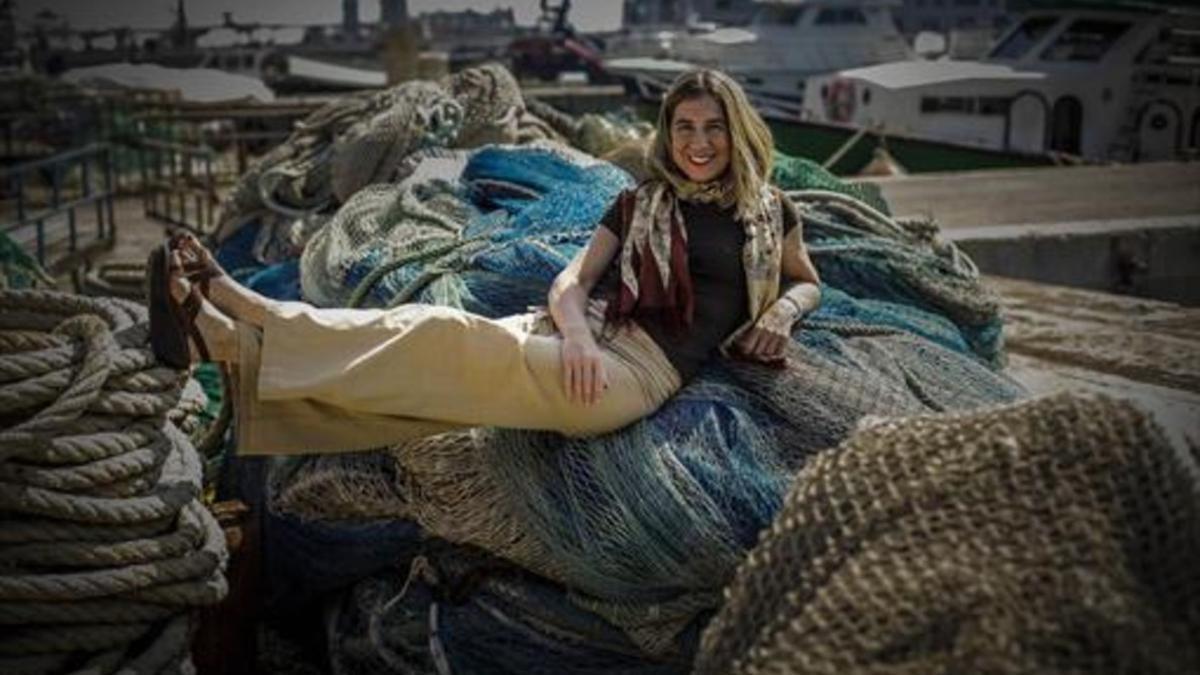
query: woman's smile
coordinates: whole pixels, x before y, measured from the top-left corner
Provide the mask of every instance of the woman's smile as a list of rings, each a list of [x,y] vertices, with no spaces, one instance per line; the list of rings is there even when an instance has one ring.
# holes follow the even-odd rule
[[[711,96],[704,95],[681,101],[674,109],[670,130],[672,158],[678,169],[690,180],[700,183],[709,182],[723,175],[728,168],[730,161],[729,135],[725,114],[719,102]]]

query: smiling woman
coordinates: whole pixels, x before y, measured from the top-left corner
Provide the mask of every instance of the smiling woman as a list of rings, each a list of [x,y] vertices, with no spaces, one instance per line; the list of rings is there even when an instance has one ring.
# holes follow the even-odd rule
[[[650,164],[652,178],[620,194],[594,231],[587,246],[556,277],[548,293],[549,317],[534,313],[495,320],[448,307],[411,304],[385,310],[317,308],[301,302],[277,302],[250,291],[221,270],[210,253],[194,238],[182,237],[162,246],[151,258],[151,332],[156,354],[163,362],[183,369],[193,361],[189,341],[212,358],[236,366],[235,393],[239,450],[244,453],[329,452],[366,449],[467,426],[552,430],[576,436],[610,432],[651,414],[712,359],[721,354],[781,367],[794,322],[819,304],[818,278],[802,242],[800,221],[790,200],[768,184],[772,149],[771,135],[737,83],[719,71],[700,70],[682,75],[665,98]],[[409,386],[396,386],[395,373],[402,374]],[[497,394],[495,382],[505,382],[504,394]],[[449,352],[457,358],[433,358]]]

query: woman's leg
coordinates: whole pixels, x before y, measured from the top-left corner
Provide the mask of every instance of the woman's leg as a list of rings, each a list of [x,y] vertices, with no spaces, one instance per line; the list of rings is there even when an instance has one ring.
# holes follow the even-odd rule
[[[678,375],[648,335],[632,327],[602,341],[610,387],[597,403],[589,406],[569,400],[562,383],[560,339],[535,329],[529,315],[497,321],[450,308],[411,304],[394,310],[317,308],[302,302],[285,302],[264,298],[224,275],[211,280],[201,333],[224,345],[225,360],[239,363],[236,391],[240,452],[261,453],[333,452],[366,449],[465,426],[493,426],[557,431],[572,434],[600,433],[619,428],[652,412],[680,386]],[[179,247],[193,261],[216,263],[193,238]],[[600,313],[593,311],[594,329],[598,330]]]
[[[330,452],[375,447],[465,426],[493,426],[557,431],[577,435],[607,432],[637,420],[657,408],[679,385],[678,375],[645,333],[618,335],[604,351],[610,386],[603,397],[591,406],[570,401],[563,387],[558,337],[531,334],[528,315],[497,321],[450,308],[411,304],[390,311],[318,309],[301,303],[280,303],[280,314],[268,313],[261,333],[248,327],[239,330],[242,368],[239,420],[246,420],[241,452],[264,453]]]
[[[262,295],[239,283],[226,273],[209,279],[206,299],[218,310],[234,320],[248,323],[253,326],[260,327],[266,314],[276,310],[277,301]],[[182,235],[177,241],[177,250],[180,260],[193,264],[209,266],[216,270],[220,268],[211,252],[201,244],[199,240],[190,235]]]

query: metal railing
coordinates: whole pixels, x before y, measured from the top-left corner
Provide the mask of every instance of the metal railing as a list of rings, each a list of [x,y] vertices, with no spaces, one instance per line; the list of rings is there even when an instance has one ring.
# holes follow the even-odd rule
[[[67,271],[77,266],[97,250],[111,247],[115,243],[113,149],[108,143],[97,143],[42,159],[26,162],[0,170],[0,218],[0,229],[52,274]]]
[[[219,199],[214,167],[217,157],[215,151],[205,145],[195,145],[150,139],[139,139],[136,144],[139,169],[141,174],[143,209],[147,217],[201,234],[208,234],[215,225],[215,212]]]

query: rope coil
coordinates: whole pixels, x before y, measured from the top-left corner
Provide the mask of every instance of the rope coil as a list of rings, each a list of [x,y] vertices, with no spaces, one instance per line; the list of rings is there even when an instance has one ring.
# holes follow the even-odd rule
[[[7,626],[0,641],[0,672],[159,673],[191,669],[188,645],[192,608],[217,603],[227,592],[223,571],[228,557],[223,531],[200,501],[203,468],[194,446],[169,418],[178,414],[187,377],[157,364],[149,349],[145,309],[131,302],[112,298],[91,298],[48,291],[0,291],[0,515],[0,625]]]

